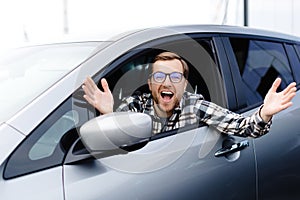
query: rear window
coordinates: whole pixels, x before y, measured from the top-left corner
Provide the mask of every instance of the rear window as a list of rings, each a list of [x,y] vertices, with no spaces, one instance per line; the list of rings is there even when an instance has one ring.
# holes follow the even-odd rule
[[[253,40],[242,38],[231,38],[230,40],[238,65],[240,74],[242,78],[243,83],[243,87],[247,101],[247,106],[248,106],[262,102],[265,96],[272,84],[274,80],[278,77],[282,78],[282,82],[279,89],[285,88],[289,83],[293,81],[293,77],[289,62],[283,45],[282,43],[279,43],[267,41]]]

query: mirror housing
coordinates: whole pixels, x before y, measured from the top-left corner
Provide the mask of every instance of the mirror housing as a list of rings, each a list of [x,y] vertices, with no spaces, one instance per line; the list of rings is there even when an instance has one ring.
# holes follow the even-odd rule
[[[152,120],[150,116],[146,114],[142,113],[128,112],[116,112],[108,114],[102,115],[90,120],[81,126],[80,131],[80,136],[83,143],[88,150],[92,153],[96,152],[111,151],[115,150],[141,142],[148,141],[152,134]]]

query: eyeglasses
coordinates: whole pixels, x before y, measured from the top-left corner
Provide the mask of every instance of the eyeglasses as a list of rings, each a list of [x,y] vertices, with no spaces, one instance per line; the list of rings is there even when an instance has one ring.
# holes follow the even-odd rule
[[[160,72],[156,72],[150,75],[150,77],[152,76],[154,81],[158,83],[163,83],[165,81],[167,76],[169,76],[170,81],[173,83],[178,83],[182,80],[183,74],[179,72],[166,73],[162,72],[158,71]]]

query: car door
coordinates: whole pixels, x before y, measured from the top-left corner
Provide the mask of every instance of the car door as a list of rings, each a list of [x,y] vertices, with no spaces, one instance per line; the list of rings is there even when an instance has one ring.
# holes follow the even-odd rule
[[[256,168],[252,140],[230,136],[221,135],[212,128],[202,124],[196,127],[186,127],[162,133],[154,136],[146,143],[135,145],[120,154],[116,153],[78,162],[68,162],[68,155],[63,170],[65,194],[65,199],[181,199],[256,199]],[[177,52],[188,61],[191,69],[188,90],[197,93],[203,93],[205,98],[226,107],[235,104],[235,96],[227,97],[226,90],[232,91],[232,83],[227,61],[222,44],[218,39],[208,35],[195,34],[188,37],[175,36],[156,40],[129,52],[115,60],[108,66],[93,77],[95,82],[99,82],[100,78],[105,77],[109,82],[115,101],[115,105],[119,103],[124,96],[130,95],[137,91],[147,91],[147,70],[152,57],[159,52],[167,50]],[[223,148],[234,144],[247,144],[243,150],[215,157],[215,152]],[[74,156],[71,151],[70,157]]]
[[[257,38],[253,37],[247,38],[232,36],[227,40],[232,46],[235,61],[237,65],[233,65],[232,69],[237,71],[236,85],[242,86],[238,90],[240,105],[240,109],[245,111],[250,110],[260,104],[261,104],[266,93],[271,86],[276,77],[280,77],[282,82],[278,92],[280,91],[293,81],[298,80],[299,74],[299,58],[296,54],[292,41],[285,42],[268,38]],[[298,125],[300,118],[299,91],[293,101],[293,106],[275,115],[272,119],[272,126],[270,132],[266,135],[254,141],[257,164],[258,188],[258,199],[300,199],[300,193],[297,186],[300,181],[299,174],[299,169],[300,163],[298,159],[300,154],[299,131]]]

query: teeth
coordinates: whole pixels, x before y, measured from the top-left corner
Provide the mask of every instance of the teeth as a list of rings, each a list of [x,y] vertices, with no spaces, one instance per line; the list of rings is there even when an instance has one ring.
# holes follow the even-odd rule
[[[167,92],[165,91],[161,93],[168,95],[172,95],[174,93],[171,92]]]

